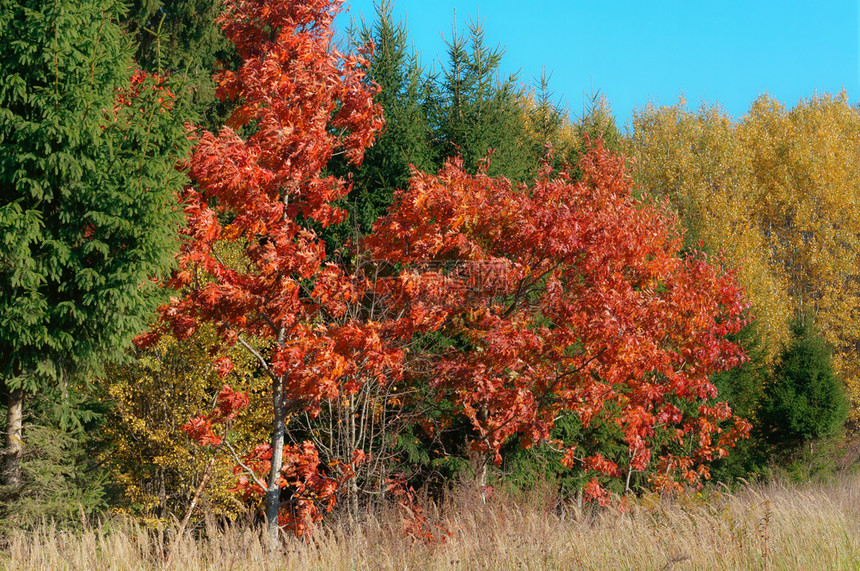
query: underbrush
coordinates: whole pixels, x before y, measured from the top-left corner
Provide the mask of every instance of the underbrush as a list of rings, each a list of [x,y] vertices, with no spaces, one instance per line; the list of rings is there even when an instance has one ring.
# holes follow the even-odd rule
[[[292,569],[418,569],[422,571],[460,569],[843,569],[860,568],[860,478],[846,476],[824,483],[801,485],[782,483],[744,486],[735,491],[692,491],[669,497],[650,495],[618,502],[608,510],[562,502],[546,488],[513,495],[501,492],[487,499],[478,489],[466,486],[449,494],[440,507],[429,503],[418,513],[397,506],[364,516],[361,522],[345,517],[327,522],[308,539],[284,538],[281,550],[268,555],[261,531],[244,524],[221,525],[210,518],[198,529],[177,539],[176,528],[147,529],[131,520],[111,519],[75,530],[61,530],[47,523],[30,532],[15,532],[6,537],[0,553],[0,564],[9,569],[266,569],[282,566]]]

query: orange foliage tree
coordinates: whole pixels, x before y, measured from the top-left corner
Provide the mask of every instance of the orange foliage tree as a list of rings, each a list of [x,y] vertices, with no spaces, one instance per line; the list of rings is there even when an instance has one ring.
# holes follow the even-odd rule
[[[622,429],[630,454],[625,467],[598,454],[577,455],[575,443],[562,443],[568,464],[579,461],[594,472],[614,476],[656,464],[664,484],[679,474],[693,481],[708,472],[703,463],[722,454],[749,427],[739,418],[732,429],[721,433],[731,410],[709,400],[716,396],[709,375],[740,363],[743,352],[725,338],[743,326],[744,298],[732,275],[700,254],[682,255],[680,237],[669,214],[633,197],[622,159],[596,146],[581,162],[582,181],[545,169],[532,187],[515,187],[502,178],[465,174],[461,162],[451,162],[436,176],[418,173],[364,245],[353,270],[331,262],[313,228],[341,221],[345,214],[331,204],[349,191],[348,181],[322,173],[335,152],[358,164],[382,122],[359,57],[342,55],[332,48],[330,25],[340,3],[335,0],[230,0],[220,22],[244,61],[238,71],[221,73],[219,93],[239,103],[227,125],[217,134],[203,133],[192,155],[190,172],[194,185],[184,197],[189,226],[171,285],[184,294],[162,309],[162,325],[181,339],[191,335],[203,320],[214,323],[226,343],[244,346],[272,382],[272,440],[242,457],[216,427],[227,427],[248,399],[225,386],[211,415],[191,420],[186,430],[197,441],[233,451],[248,494],[265,494],[269,539],[274,547],[280,523],[300,533],[330,507],[340,479],[351,476],[351,465],[325,466],[311,442],[285,445],[285,423],[292,412],[318,413],[323,402],[355,395],[364,383],[424,379],[414,362],[433,374],[428,387],[471,421],[477,436],[473,446],[498,458],[502,443],[517,434],[529,444],[547,440],[559,415],[578,415],[584,424],[607,416]],[[436,330],[459,339],[454,351],[411,358],[404,348],[418,334]],[[677,448],[656,447],[656,430],[671,431]],[[225,378],[233,366],[227,357],[215,363]],[[588,488],[593,498],[603,497],[596,482]],[[158,338],[158,331],[139,340],[143,345]]]
[[[341,2],[334,0],[309,0],[282,2],[270,0],[229,0],[219,20],[226,36],[234,43],[243,62],[238,70],[220,73],[218,95],[238,103],[226,126],[217,133],[203,132],[189,162],[193,185],[183,198],[188,222],[178,268],[169,284],[184,294],[162,309],[163,325],[181,339],[191,336],[202,320],[214,323],[227,344],[239,344],[251,352],[271,382],[273,429],[271,442],[236,460],[243,467],[249,493],[265,493],[268,534],[274,546],[279,523],[300,530],[331,504],[336,478],[320,469],[318,455],[311,445],[284,446],[285,421],[292,410],[318,411],[321,400],[339,396],[337,380],[356,368],[356,352],[381,369],[397,365],[398,351],[389,351],[374,330],[374,323],[352,324],[333,321],[345,314],[346,304],[359,298],[362,285],[325,259],[324,246],[311,228],[341,221],[346,213],[329,204],[349,192],[348,180],[322,174],[333,153],[341,153],[357,165],[382,124],[380,108],[371,101],[376,90],[365,81],[362,56],[343,55],[331,46],[331,24]],[[225,389],[212,416],[191,421],[187,432],[204,444],[230,445],[212,430],[216,424],[229,424],[235,408],[247,402]],[[281,510],[282,487],[289,490],[292,510]],[[228,260],[224,250],[241,249],[240,262]],[[216,364],[225,377],[232,367],[226,357]],[[138,340],[143,346],[156,340],[157,331]]]
[[[415,172],[409,189],[399,194],[388,217],[378,222],[366,244],[376,260],[405,268],[390,285],[405,317],[434,315],[443,331],[458,341],[454,349],[438,356],[428,382],[439,398],[448,398],[471,423],[475,436],[472,446],[500,461],[500,447],[515,434],[526,446],[547,440],[557,419],[575,414],[584,427],[599,418],[620,427],[629,455],[624,463],[608,459],[600,452],[581,454],[575,442],[551,442],[565,452],[564,463],[571,467],[577,462],[593,474],[617,478],[647,470],[655,487],[675,486],[678,480],[694,483],[708,475],[707,462],[721,456],[750,429],[747,421],[734,417],[726,403],[715,403],[716,389],[710,381],[712,374],[741,364],[744,351],[726,338],[744,326],[745,297],[732,274],[700,252],[683,253],[681,236],[670,213],[634,197],[622,156],[605,151],[599,143],[580,160],[581,180],[545,168],[532,186],[515,187],[504,178],[465,174],[460,161],[449,162],[436,176]],[[594,500],[606,497],[596,477],[585,489]]]

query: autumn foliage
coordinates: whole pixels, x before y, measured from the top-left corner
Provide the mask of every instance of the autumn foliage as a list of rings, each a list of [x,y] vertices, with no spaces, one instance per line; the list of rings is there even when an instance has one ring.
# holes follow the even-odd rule
[[[860,324],[860,294],[857,270],[860,265],[860,217],[857,206],[860,195],[860,114],[845,92],[833,95],[819,94],[799,102],[792,109],[765,95],[753,102],[745,115],[736,121],[716,104],[689,110],[684,101],[669,107],[646,107],[635,117],[629,152],[638,160],[637,180],[656,194],[669,200],[687,227],[711,251],[721,251],[732,264],[739,267],[738,279],[748,292],[765,349],[771,361],[792,341],[790,323],[796,314],[813,313],[826,342],[832,346],[834,366],[843,380],[852,404],[852,423],[860,420],[860,372],[858,355]]]
[[[226,3],[220,22],[226,36],[234,43],[244,63],[236,72],[226,71],[219,75],[219,96],[239,102],[227,124],[218,134],[203,132],[189,161],[192,186],[183,198],[188,222],[178,268],[169,284],[183,294],[162,311],[164,322],[180,340],[193,334],[203,320],[214,323],[227,344],[239,343],[252,353],[272,382],[274,434],[268,450],[257,449],[245,458],[245,466],[270,469],[268,478],[252,473],[252,481],[266,491],[268,521],[277,522],[280,487],[294,481],[299,486],[319,487],[318,460],[314,450],[306,446],[284,449],[284,423],[288,410],[318,411],[320,401],[338,396],[337,380],[357,365],[335,351],[355,337],[370,354],[384,353],[381,342],[369,343],[370,335],[355,327],[329,328],[326,321],[344,314],[344,304],[358,298],[360,285],[326,260],[324,246],[310,227],[342,221],[344,212],[330,204],[350,190],[347,180],[322,174],[333,153],[341,153],[356,164],[382,124],[379,108],[372,101],[374,89],[364,81],[360,56],[343,55],[331,46],[331,23],[340,3],[327,0],[276,2],[264,0],[239,0]],[[188,431],[203,443],[221,444],[210,428],[219,417],[193,420]],[[139,340],[144,345],[157,338],[158,331]],[[221,360],[217,366],[228,375],[229,363]],[[252,338],[269,348],[258,352]],[[300,512],[296,516],[302,524],[309,514]]]
[[[225,385],[213,414],[189,421],[185,431],[199,442],[232,451],[247,495],[265,494],[272,542],[277,538],[277,522],[299,533],[332,507],[337,487],[353,474],[351,463],[323,466],[317,449],[310,442],[285,443],[285,424],[292,413],[318,414],[323,402],[354,395],[366,381],[420,383],[437,399],[454,403],[450,416],[424,424],[428,431],[440,430],[460,415],[473,429],[472,449],[499,461],[502,444],[517,436],[527,446],[546,441],[557,419],[574,415],[586,426],[598,419],[618,425],[629,453],[625,461],[579,452],[576,442],[552,441],[569,465],[579,463],[596,475],[585,491],[597,501],[608,497],[597,479],[650,470],[654,486],[672,486],[678,477],[694,483],[707,474],[706,462],[722,456],[750,427],[719,402],[709,376],[739,364],[745,356],[726,338],[744,325],[745,300],[732,274],[700,253],[684,253],[674,217],[634,195],[622,158],[596,144],[580,162],[581,180],[545,167],[532,185],[514,186],[503,178],[466,174],[461,161],[450,161],[436,176],[415,171],[410,184],[356,252],[354,268],[331,262],[314,229],[344,220],[344,212],[332,204],[349,191],[349,180],[323,174],[329,159],[340,152],[356,165],[382,123],[373,88],[363,77],[361,57],[339,54],[331,45],[331,21],[340,3],[327,0],[284,2],[233,0],[219,21],[245,62],[236,72],[221,72],[219,94],[239,104],[221,132],[201,134],[189,165],[193,185],[183,198],[189,226],[171,285],[181,294],[162,310],[163,322],[179,339],[191,335],[204,320],[215,324],[224,342],[246,347],[271,381],[273,438],[250,452],[232,450],[225,429],[248,400]],[[447,351],[414,356],[404,348],[416,336],[432,332],[456,340]],[[229,382],[231,362],[221,357],[214,366]],[[140,340],[143,345],[158,337],[158,331]]]
[[[712,373],[737,366],[744,358],[742,350],[726,338],[744,325],[745,298],[732,273],[698,252],[684,253],[675,220],[667,211],[632,195],[632,182],[625,170],[623,157],[608,152],[598,143],[580,160],[581,180],[545,168],[533,185],[514,187],[504,178],[465,174],[459,161],[451,162],[436,175],[415,172],[409,189],[400,193],[388,217],[378,223],[367,243],[376,259],[406,268],[389,286],[399,288],[400,313],[413,323],[431,321],[460,341],[458,348],[441,355],[426,381],[441,398],[450,398],[475,429],[474,449],[492,454],[498,464],[502,445],[516,434],[526,446],[547,440],[557,419],[574,414],[585,427],[599,417],[621,427],[629,455],[624,466],[599,454],[578,455],[576,442],[552,442],[566,451],[565,464],[579,462],[597,475],[620,477],[626,472],[652,470],[655,486],[673,485],[676,476],[694,484],[708,474],[706,462],[721,456],[750,429],[747,422],[733,417],[727,405],[713,402],[716,391],[710,380]],[[670,431],[669,442],[656,445],[655,432]],[[595,498],[603,497],[603,489],[594,482],[588,489]]]

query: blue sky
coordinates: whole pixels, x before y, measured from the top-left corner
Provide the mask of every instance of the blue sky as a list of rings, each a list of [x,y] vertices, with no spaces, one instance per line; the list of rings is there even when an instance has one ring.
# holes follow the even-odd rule
[[[504,73],[520,71],[520,81],[531,84],[544,68],[552,73],[551,88],[575,116],[582,111],[583,95],[595,90],[607,95],[621,127],[630,119],[633,109],[651,102],[660,105],[674,104],[682,93],[693,108],[703,101],[716,102],[735,118],[743,115],[752,101],[764,92],[791,107],[801,99],[823,92],[835,93],[845,88],[852,103],[860,97],[860,0],[828,0],[823,2],[732,0],[702,2],[694,0],[606,1],[514,0],[394,0],[394,14],[405,18],[414,44],[426,66],[445,60],[445,44],[440,34],[450,39],[456,11],[457,30],[466,31],[469,22],[478,18],[484,25],[488,46],[505,46]],[[338,26],[344,30],[350,17],[373,20],[373,0],[352,0],[349,12],[338,17]]]

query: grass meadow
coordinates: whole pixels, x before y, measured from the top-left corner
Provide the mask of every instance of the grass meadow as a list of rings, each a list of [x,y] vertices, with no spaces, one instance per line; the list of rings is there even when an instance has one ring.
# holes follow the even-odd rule
[[[440,507],[428,506],[423,530],[445,539],[428,540],[404,535],[404,525],[415,520],[402,508],[393,507],[357,522],[329,520],[308,540],[285,538],[281,551],[269,555],[260,531],[246,525],[222,526],[210,520],[176,540],[176,528],[148,529],[130,520],[110,519],[71,530],[59,530],[47,522],[35,531],[7,536],[0,552],[0,566],[9,569],[171,569],[182,570],[227,569],[354,570],[597,569],[675,570],[686,569],[779,569],[802,570],[860,569],[860,477],[844,476],[824,484],[791,485],[787,484],[746,485],[733,492],[684,493],[671,498],[647,495],[611,509],[583,509],[561,501],[545,490],[510,496],[500,493],[485,502],[475,490],[465,487],[451,494]]]

